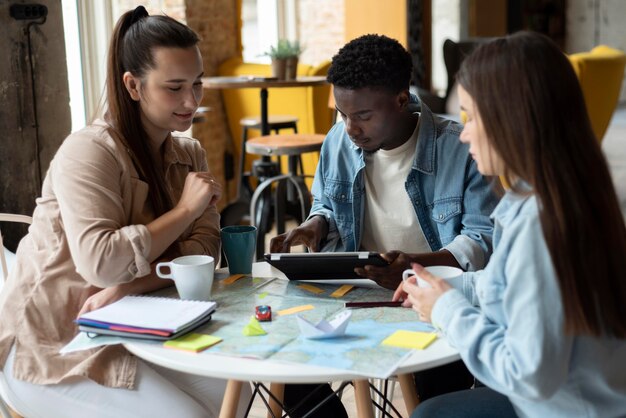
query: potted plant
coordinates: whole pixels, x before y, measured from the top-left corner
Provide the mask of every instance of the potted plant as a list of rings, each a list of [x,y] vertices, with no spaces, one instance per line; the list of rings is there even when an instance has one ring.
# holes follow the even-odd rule
[[[297,67],[299,59],[302,49],[299,42],[295,41],[291,42],[287,41],[287,47],[288,55],[286,59],[286,80],[292,80],[296,79],[297,75]]]
[[[295,79],[296,77],[298,58],[302,50],[298,41],[291,42],[285,39],[280,39],[275,46],[271,46],[269,51],[264,54],[270,57],[272,61],[272,75],[280,80],[289,79]]]

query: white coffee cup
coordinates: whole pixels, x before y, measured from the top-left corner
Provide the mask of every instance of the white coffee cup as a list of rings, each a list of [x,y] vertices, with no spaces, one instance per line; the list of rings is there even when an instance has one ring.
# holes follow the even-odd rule
[[[457,277],[464,272],[459,268],[448,266],[429,266],[424,268],[433,275],[447,280],[452,278]],[[420,287],[432,287],[429,283],[419,277],[415,271],[411,269],[403,270],[402,277],[403,281],[406,281],[409,277],[413,276],[417,276],[417,285]]]
[[[214,274],[215,261],[213,257],[204,255],[192,255],[179,257],[169,262],[162,262],[157,264],[156,268],[156,272],[159,277],[165,279],[172,279],[175,283],[176,288],[181,299],[206,301],[210,300]],[[170,273],[168,274],[161,271],[165,267],[169,267]]]

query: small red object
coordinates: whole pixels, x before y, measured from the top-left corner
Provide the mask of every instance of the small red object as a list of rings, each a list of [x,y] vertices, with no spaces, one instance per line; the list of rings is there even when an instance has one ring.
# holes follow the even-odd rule
[[[263,322],[267,321],[271,321],[272,318],[271,307],[267,305],[260,305],[255,307],[255,318],[259,321]]]

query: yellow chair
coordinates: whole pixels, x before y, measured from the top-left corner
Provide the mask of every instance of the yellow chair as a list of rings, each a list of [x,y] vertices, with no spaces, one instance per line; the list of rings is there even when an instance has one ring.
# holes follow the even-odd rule
[[[585,100],[593,130],[598,140],[602,140],[618,101],[626,63],[626,54],[622,51],[604,45],[600,45],[587,52],[571,54],[569,58],[578,77]]]

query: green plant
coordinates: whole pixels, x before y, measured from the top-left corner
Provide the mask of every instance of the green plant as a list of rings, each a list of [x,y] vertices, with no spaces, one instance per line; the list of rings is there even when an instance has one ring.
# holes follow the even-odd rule
[[[270,46],[270,50],[263,54],[273,59],[283,59],[291,57],[295,57],[299,56],[302,51],[302,47],[298,41],[294,41],[292,42],[286,39],[279,39],[276,46]]]

